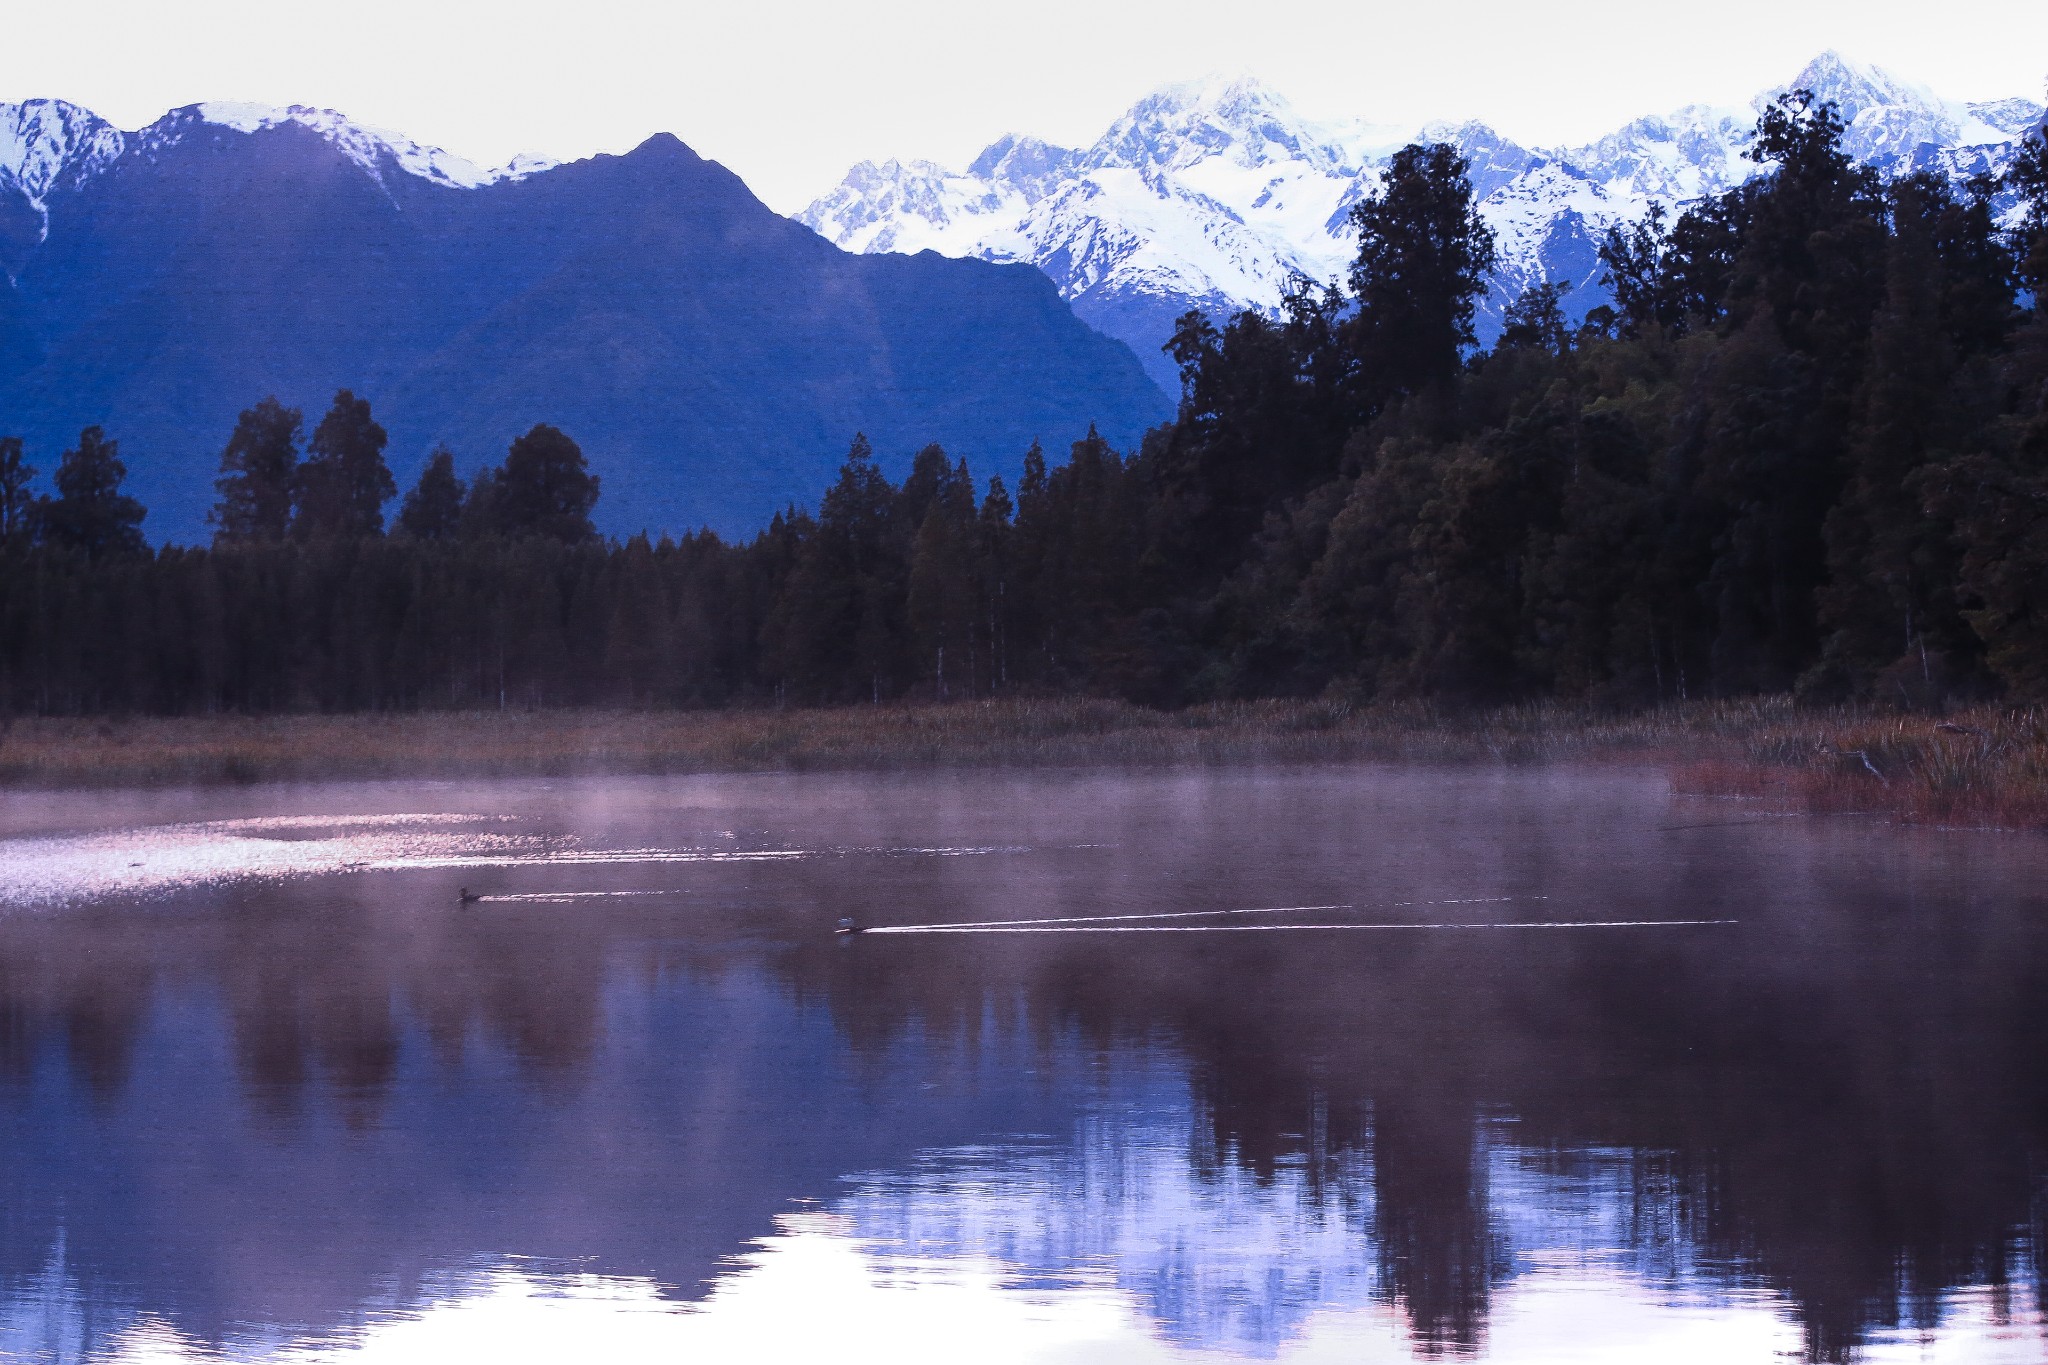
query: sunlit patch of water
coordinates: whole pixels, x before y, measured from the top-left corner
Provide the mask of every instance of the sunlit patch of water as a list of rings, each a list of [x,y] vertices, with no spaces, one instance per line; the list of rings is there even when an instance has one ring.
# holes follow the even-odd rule
[[[575,836],[505,829],[516,817],[446,812],[348,815],[277,816],[146,826],[78,834],[0,840],[0,907],[45,907],[118,896],[144,896],[230,882],[368,872],[785,862],[824,857],[867,856],[951,858],[1029,851],[1015,846],[836,846],[817,848],[646,847],[590,848]],[[549,892],[546,899],[612,896],[615,891]]]
[[[432,859],[458,851],[501,858],[544,854],[552,841],[535,835],[503,831],[504,817],[438,813],[368,815],[352,817],[279,817],[150,826],[77,835],[0,840],[0,906],[45,906],[116,896],[135,896],[250,879],[317,876]]]

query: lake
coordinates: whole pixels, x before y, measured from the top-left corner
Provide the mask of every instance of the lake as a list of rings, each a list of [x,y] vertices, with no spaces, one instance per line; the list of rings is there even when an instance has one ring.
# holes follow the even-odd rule
[[[1367,767],[767,776],[317,786],[0,796],[0,1359],[45,1361],[1408,1361],[2040,1361],[2048,1156],[2048,843],[2030,836],[1779,815],[1747,803],[1680,796],[1647,769]]]

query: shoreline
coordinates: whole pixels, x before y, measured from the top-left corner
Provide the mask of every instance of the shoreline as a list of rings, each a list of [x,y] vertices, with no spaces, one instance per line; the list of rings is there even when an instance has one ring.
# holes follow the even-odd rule
[[[908,771],[962,767],[1074,767],[1395,761],[1496,764],[1621,761],[1665,767],[1680,793],[1752,797],[1776,806],[1820,812],[1869,811],[1916,823],[1958,823],[2048,829],[2048,714],[2038,709],[1982,707],[1942,717],[1796,708],[1783,699],[1683,703],[1619,716],[1554,703],[1460,713],[1418,703],[1360,707],[1327,700],[1213,704],[1169,713],[1102,699],[1052,699],[802,710],[469,712],[188,718],[19,718],[0,726],[0,791],[254,784],[266,782],[828,771]]]

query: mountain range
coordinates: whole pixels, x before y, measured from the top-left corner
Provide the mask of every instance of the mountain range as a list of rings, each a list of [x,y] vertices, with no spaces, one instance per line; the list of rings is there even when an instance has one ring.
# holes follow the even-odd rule
[[[1655,204],[1673,212],[1732,187],[1761,169],[1744,156],[1759,108],[1787,89],[1807,89],[1840,109],[1848,152],[1888,174],[1931,167],[1959,180],[2000,168],[2045,115],[2042,105],[2022,98],[1962,104],[1884,71],[1829,52],[1743,109],[1690,105],[1665,115],[1640,118],[1580,148],[1528,148],[1477,122],[1405,126],[1305,119],[1279,94],[1253,79],[1216,79],[1170,86],[1142,98],[1087,148],[1066,148],[1017,134],[999,138],[962,171],[923,161],[862,162],[798,218],[841,247],[867,253],[919,252],[1034,264],[1050,277],[1084,320],[1128,343],[1169,392],[1178,380],[1161,348],[1178,316],[1193,307],[1218,318],[1246,308],[1273,310],[1292,281],[1338,279],[1356,253],[1348,209],[1377,185],[1394,150],[1417,139],[1450,142],[1468,158],[1481,215],[1496,232],[1499,265],[1477,318],[1482,342],[1497,334],[1504,308],[1526,287],[1555,280],[1573,286],[1565,301],[1576,318],[1604,300],[1596,249],[1608,226],[1640,220]]]
[[[751,530],[781,505],[817,496],[857,429],[866,431],[892,474],[927,440],[1012,478],[1033,439],[1056,451],[1093,423],[1121,447],[1170,413],[1178,379],[1160,348],[1180,313],[1275,309],[1292,281],[1340,278],[1354,253],[1348,209],[1377,185],[1394,150],[1418,138],[1453,142],[1470,161],[1481,213],[1497,234],[1500,260],[1478,323],[1489,340],[1507,304],[1532,283],[1566,282],[1575,316],[1603,300],[1596,246],[1608,227],[1721,192],[1761,169],[1743,155],[1758,109],[1697,106],[1636,120],[1580,148],[1526,148],[1479,122],[1410,126],[1308,120],[1254,79],[1175,84],[1144,97],[1084,150],[1005,135],[958,172],[926,162],[863,162],[792,222],[768,209],[729,171],[662,133],[625,155],[487,168],[320,108],[193,104],[132,132],[58,99],[0,105],[0,433],[22,436],[45,471],[86,423],[119,438],[154,540],[201,538],[220,450],[239,410],[272,392],[315,418],[338,387],[366,394],[392,435],[391,460],[402,483],[444,442],[466,470],[500,458],[511,437],[542,420],[581,440],[603,481],[602,528]],[[1927,166],[1959,180],[2002,167],[2045,111],[2026,98],[1959,104],[1887,72],[1827,53],[1786,82],[1838,105],[1851,154],[1889,174]]]
[[[437,442],[451,445],[465,471],[502,458],[509,439],[541,420],[579,439],[604,483],[597,519],[606,531],[756,528],[788,501],[814,498],[861,429],[894,473],[928,440],[971,458],[977,471],[1015,473],[1034,438],[1057,450],[1094,424],[1125,445],[1172,408],[1126,347],[1081,323],[1040,270],[941,255],[851,255],[763,205],[736,176],[663,133],[625,155],[487,169],[323,110],[207,103],[173,111],[140,131],[121,131],[79,106],[44,100],[0,107],[0,433],[22,436],[45,474],[86,423],[118,439],[153,540],[200,539],[222,448],[240,409],[271,393],[306,410],[308,429],[341,386],[367,396],[391,435],[390,462],[404,484]]]

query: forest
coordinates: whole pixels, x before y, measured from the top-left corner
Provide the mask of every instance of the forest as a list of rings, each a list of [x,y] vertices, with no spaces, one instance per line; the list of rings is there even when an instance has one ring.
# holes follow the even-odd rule
[[[590,520],[601,486],[571,435],[539,425],[466,481],[443,449],[400,499],[369,402],[344,389],[307,436],[302,413],[267,398],[244,412],[222,449],[211,545],[149,547],[114,435],[88,427],[41,491],[20,440],[0,438],[0,714],[193,714],[593,705],[703,707],[1085,694],[1165,706],[1252,697],[1432,698],[1459,705],[1562,697],[1615,708],[1759,693],[1910,707],[2048,695],[2048,150],[2037,133],[2004,176],[1957,185],[1931,171],[1885,180],[1844,155],[1838,111],[1798,91],[1762,112],[1750,153],[1761,173],[1722,196],[1608,234],[1598,253],[1612,302],[1569,325],[1560,284],[1525,292],[1492,348],[1474,345],[1474,304],[1488,286],[1494,250],[1460,155],[1444,144],[1410,145],[1353,213],[1359,251],[1346,281],[1301,281],[1275,316],[1183,317],[1169,348],[1183,376],[1178,415],[1123,452],[1089,432],[1057,460],[1034,445],[1014,490],[930,445],[894,484],[861,436],[814,508],[789,506],[749,541],[703,533],[604,541]]]

